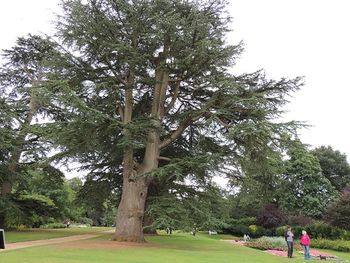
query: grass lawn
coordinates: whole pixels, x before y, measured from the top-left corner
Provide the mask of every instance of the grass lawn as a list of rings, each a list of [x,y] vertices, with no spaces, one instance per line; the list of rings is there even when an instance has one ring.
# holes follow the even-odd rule
[[[90,228],[75,228],[53,229],[26,229],[15,231],[5,231],[6,243],[10,243],[27,241],[40,240],[70,236],[74,235],[87,234],[91,234],[109,230],[114,228],[92,227]]]
[[[0,251],[0,262],[13,263],[81,263],[86,262],[101,263],[123,262],[130,263],[156,263],[173,262],[180,263],[184,262],[199,263],[237,262],[238,263],[263,263],[304,262],[302,255],[297,254],[295,258],[291,259],[274,256],[261,251],[245,247],[230,244],[226,242],[214,239],[209,236],[201,234],[194,237],[188,234],[180,233],[176,233],[171,236],[164,235],[147,237],[148,244],[146,247],[112,248],[97,246],[93,248],[62,247],[57,245],[8,251]],[[102,242],[110,244],[108,240],[110,236],[104,236],[92,241],[94,242]],[[350,254],[338,253],[331,251],[343,259],[350,260]]]

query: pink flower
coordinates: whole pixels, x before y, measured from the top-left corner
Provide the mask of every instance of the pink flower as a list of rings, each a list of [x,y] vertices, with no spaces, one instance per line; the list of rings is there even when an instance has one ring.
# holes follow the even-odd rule
[[[269,253],[270,254],[283,257],[287,257],[287,252],[283,251],[275,250],[266,250],[265,252]]]

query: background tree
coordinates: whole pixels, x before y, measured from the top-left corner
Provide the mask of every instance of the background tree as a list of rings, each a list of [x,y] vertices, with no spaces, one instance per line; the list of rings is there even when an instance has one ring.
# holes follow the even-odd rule
[[[346,187],[350,182],[350,166],[347,160],[347,156],[339,152],[338,150],[334,150],[331,146],[321,146],[312,150],[312,154],[314,154],[319,160],[323,175],[330,181],[337,191],[342,191],[342,189]]]
[[[348,187],[343,190],[342,195],[328,206],[324,217],[325,221],[331,224],[331,225],[339,227],[345,229],[350,230],[350,188]]]
[[[95,180],[91,178],[87,178],[87,179],[78,191],[76,197],[75,203],[82,209],[81,214],[82,217],[90,219],[92,224],[98,226],[111,225],[115,223],[114,218],[111,223],[109,212],[116,212],[116,204],[118,196],[114,191],[113,186],[109,181],[105,180]],[[82,219],[78,219],[79,222]]]
[[[63,173],[51,166],[46,166],[44,167],[38,167],[35,169],[31,168],[21,171],[21,177],[13,185],[11,197],[12,206],[11,207],[10,216],[7,218],[9,226],[25,225],[31,227],[38,227],[49,222],[56,221],[62,222],[69,214],[72,201],[69,187],[66,184]]]
[[[230,75],[227,70],[235,61],[241,50],[240,46],[227,45],[224,40],[229,20],[224,11],[226,1],[137,1],[129,2],[121,1],[93,0],[87,1],[64,1],[64,15],[60,18],[58,35],[67,47],[65,68],[58,77],[61,95],[54,93],[52,100],[57,101],[65,121],[52,124],[50,128],[55,141],[66,149],[65,156],[78,159],[85,167],[101,174],[108,172],[116,178],[122,175],[123,183],[121,200],[118,209],[115,240],[143,241],[142,225],[148,188],[154,177],[189,175],[188,170],[199,166],[208,171],[214,171],[240,152],[247,141],[239,139],[259,125],[269,128],[274,137],[287,127],[270,121],[279,114],[278,108],[286,103],[285,96],[300,86],[300,79],[267,80],[262,72],[237,76]],[[166,150],[172,145],[177,145],[182,152],[181,156]],[[249,145],[254,145],[254,136],[250,136]],[[234,129],[230,137],[225,135]]]
[[[54,44],[47,39],[30,35],[26,38],[18,38],[16,45],[11,49],[3,51],[3,55],[4,63],[0,69],[0,101],[2,108],[1,117],[1,132],[0,151],[1,177],[0,184],[2,204],[0,208],[0,227],[5,228],[6,213],[10,206],[7,202],[11,194],[13,185],[20,176],[22,168],[27,164],[34,162],[46,155],[47,150],[39,140],[38,134],[35,134],[32,125],[35,121],[36,115],[43,111],[41,107],[41,88],[47,80],[48,66],[49,61],[57,54]]]
[[[301,213],[308,216],[320,218],[329,202],[335,197],[334,189],[328,179],[322,175],[322,171],[318,159],[298,140],[289,142],[287,153],[289,157],[285,162],[285,171],[280,178],[280,183],[277,188],[278,190],[278,203],[286,212],[294,214]]]

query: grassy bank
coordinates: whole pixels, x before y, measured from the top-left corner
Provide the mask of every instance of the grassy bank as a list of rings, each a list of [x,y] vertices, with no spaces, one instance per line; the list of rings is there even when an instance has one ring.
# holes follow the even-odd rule
[[[101,237],[91,241],[86,241],[81,245],[94,243],[95,245],[91,247],[58,246],[58,245],[0,252],[0,262],[13,263],[21,262],[26,263],[86,263],[97,263],[101,262],[108,263],[116,262],[139,263],[162,263],[166,262],[217,263],[226,262],[249,263],[265,263],[304,262],[302,255],[296,255],[296,258],[290,259],[270,255],[262,251],[235,245],[223,241],[217,240],[205,235],[199,235],[195,237],[188,234],[181,233],[177,233],[171,236],[164,235],[147,237],[148,242],[146,246],[139,246],[111,247],[110,235]],[[350,260],[350,255],[343,253],[334,253],[347,260]]]

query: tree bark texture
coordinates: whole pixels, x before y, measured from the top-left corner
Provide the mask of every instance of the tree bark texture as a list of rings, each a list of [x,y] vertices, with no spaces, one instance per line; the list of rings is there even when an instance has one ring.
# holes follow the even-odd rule
[[[143,221],[144,212],[146,197],[147,195],[148,185],[145,179],[140,179],[136,181],[128,180],[124,180],[123,185],[123,191],[121,200],[118,209],[117,217],[116,221],[117,225],[115,233],[113,240],[117,241],[138,242],[144,242],[143,229],[142,225]]]

